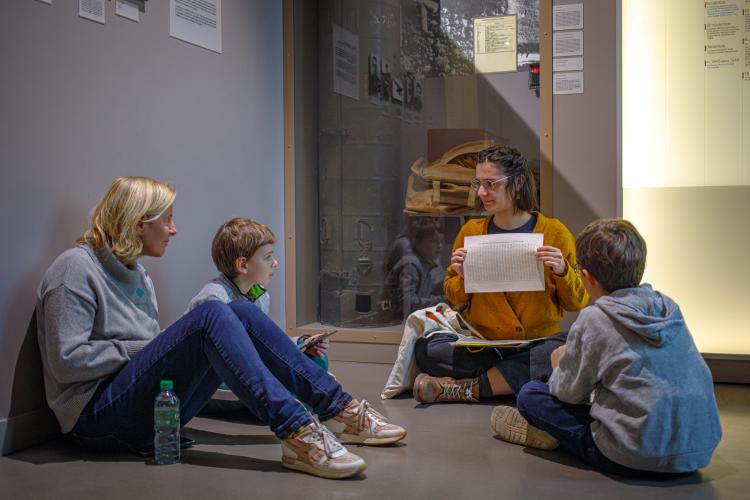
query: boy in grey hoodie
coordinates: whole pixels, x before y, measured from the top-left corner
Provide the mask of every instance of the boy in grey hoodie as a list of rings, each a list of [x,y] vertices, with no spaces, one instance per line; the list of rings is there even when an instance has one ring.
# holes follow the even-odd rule
[[[624,475],[641,476],[647,471],[663,474],[692,472],[709,464],[713,452],[722,437],[711,375],[695,345],[679,308],[672,299],[654,290],[647,284],[639,285],[645,268],[646,243],[630,221],[607,219],[590,223],[576,239],[576,249],[581,275],[593,303],[583,310],[571,328],[566,343],[551,354],[553,371],[547,384],[537,381],[528,382],[517,395],[517,407],[499,406],[492,411],[492,426],[498,438],[513,443],[544,449],[553,449],[559,446],[602,471]]]

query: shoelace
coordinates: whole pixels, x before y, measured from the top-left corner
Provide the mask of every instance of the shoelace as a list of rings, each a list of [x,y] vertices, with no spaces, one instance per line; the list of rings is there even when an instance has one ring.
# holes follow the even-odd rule
[[[328,458],[332,458],[334,454],[343,449],[343,447],[334,435],[330,431],[327,427],[321,424],[317,417],[313,415],[311,424],[308,426],[311,430],[311,442],[322,442],[322,448]]]
[[[377,426],[388,424],[384,416],[372,408],[367,400],[362,400],[357,407],[358,423],[358,429],[362,430],[366,428],[368,424],[368,420],[372,422]]]
[[[448,399],[473,400],[472,385],[472,381],[468,381],[460,384],[452,383],[454,384],[446,384],[443,389],[443,396]]]

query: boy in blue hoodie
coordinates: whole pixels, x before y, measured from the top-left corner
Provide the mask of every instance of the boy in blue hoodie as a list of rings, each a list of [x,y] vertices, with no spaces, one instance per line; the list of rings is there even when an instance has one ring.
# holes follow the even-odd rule
[[[642,476],[648,471],[663,474],[692,472],[709,464],[713,452],[722,437],[711,374],[695,345],[679,308],[672,299],[640,282],[645,268],[646,243],[630,221],[609,219],[590,223],[576,239],[576,251],[581,274],[592,301],[572,326],[565,345],[552,352],[551,359],[553,371],[548,382],[532,381],[523,386],[517,396],[517,407],[499,406],[493,410],[491,423],[497,438],[510,442],[539,449],[553,449],[559,446],[600,470],[621,475]]]

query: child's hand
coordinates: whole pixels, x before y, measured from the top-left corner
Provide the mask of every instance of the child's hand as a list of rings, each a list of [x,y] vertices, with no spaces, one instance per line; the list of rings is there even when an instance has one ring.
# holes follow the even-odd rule
[[[536,254],[537,260],[541,261],[543,265],[551,268],[554,273],[560,276],[564,275],[567,270],[567,264],[559,248],[548,246],[542,246],[536,249]]]
[[[451,267],[459,276],[464,277],[463,268],[463,262],[467,254],[466,248],[458,248],[451,254]]]
[[[315,357],[322,357],[326,354],[329,344],[329,339],[324,339],[319,343],[307,349],[305,352],[307,355]]]
[[[302,347],[300,350],[309,356],[317,357],[321,357],[325,355],[327,351],[329,345],[329,341],[327,337],[323,334],[316,334],[318,335],[313,335],[306,340],[307,345]]]
[[[550,356],[550,360],[552,368],[554,369],[558,368],[561,357],[564,355],[566,349],[565,345],[563,345],[553,350]]]

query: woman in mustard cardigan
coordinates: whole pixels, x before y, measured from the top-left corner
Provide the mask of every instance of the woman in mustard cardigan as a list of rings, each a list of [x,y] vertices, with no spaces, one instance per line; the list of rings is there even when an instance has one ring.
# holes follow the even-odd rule
[[[475,401],[492,396],[515,394],[529,379],[546,380],[551,373],[550,354],[555,348],[565,343],[566,333],[559,331],[564,310],[577,312],[588,303],[588,295],[576,270],[574,239],[568,229],[558,220],[546,217],[537,210],[536,184],[526,161],[516,149],[508,146],[494,146],[477,153],[476,177],[473,186],[491,217],[469,221],[461,229],[454,242],[450,268],[444,282],[444,292],[451,305],[457,308],[466,305],[465,318],[487,339],[545,339],[528,347],[513,349],[485,349],[475,353],[454,345],[456,335],[439,333],[418,340],[415,349],[416,361],[422,372],[416,379],[413,392],[415,400],[425,403],[449,401]],[[537,258],[545,267],[545,290],[536,292],[500,292],[468,294],[464,292],[463,263],[466,253],[464,237],[477,235],[532,232],[544,234],[544,245],[537,249]]]

